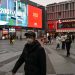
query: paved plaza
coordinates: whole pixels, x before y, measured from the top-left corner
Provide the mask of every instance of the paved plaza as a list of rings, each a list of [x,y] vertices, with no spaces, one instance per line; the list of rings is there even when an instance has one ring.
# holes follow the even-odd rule
[[[61,50],[56,50],[56,44],[54,40],[53,44],[49,45],[50,44],[44,45],[43,44],[41,45],[45,48],[47,61],[47,75],[75,75],[75,43],[72,43],[71,49],[71,53],[70,57],[66,57],[66,50],[63,50],[59,49]],[[22,52],[24,46],[26,42],[25,40],[15,40],[14,44],[12,45],[9,44],[9,40],[0,40],[0,75],[6,75],[7,72],[11,71],[13,67],[15,64],[15,63],[19,57]],[[17,75],[23,75],[24,73],[23,68],[24,70],[24,63],[20,68],[16,74]]]

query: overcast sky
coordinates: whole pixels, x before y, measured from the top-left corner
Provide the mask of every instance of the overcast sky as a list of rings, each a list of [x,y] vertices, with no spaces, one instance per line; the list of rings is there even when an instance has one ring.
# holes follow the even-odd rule
[[[45,6],[48,4],[55,3],[56,1],[56,3],[64,1],[69,1],[67,0],[29,0],[32,1]]]

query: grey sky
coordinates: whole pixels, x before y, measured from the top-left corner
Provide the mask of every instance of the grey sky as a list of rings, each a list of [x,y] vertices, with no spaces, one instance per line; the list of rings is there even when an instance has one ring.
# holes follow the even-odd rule
[[[29,0],[32,1],[45,6],[48,4],[55,3],[56,1],[56,3],[64,1],[69,1],[67,0]]]

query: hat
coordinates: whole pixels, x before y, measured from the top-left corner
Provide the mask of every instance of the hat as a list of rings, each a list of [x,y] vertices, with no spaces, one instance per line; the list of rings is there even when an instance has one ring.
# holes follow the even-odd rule
[[[29,32],[25,33],[25,36],[28,37],[29,36],[30,37],[34,37],[35,39],[36,35],[35,32],[31,31],[27,31]]]

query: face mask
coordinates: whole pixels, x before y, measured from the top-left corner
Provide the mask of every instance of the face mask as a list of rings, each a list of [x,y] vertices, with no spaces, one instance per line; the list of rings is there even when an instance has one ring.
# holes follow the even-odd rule
[[[27,38],[27,43],[29,44],[33,42],[33,39],[29,38]]]

